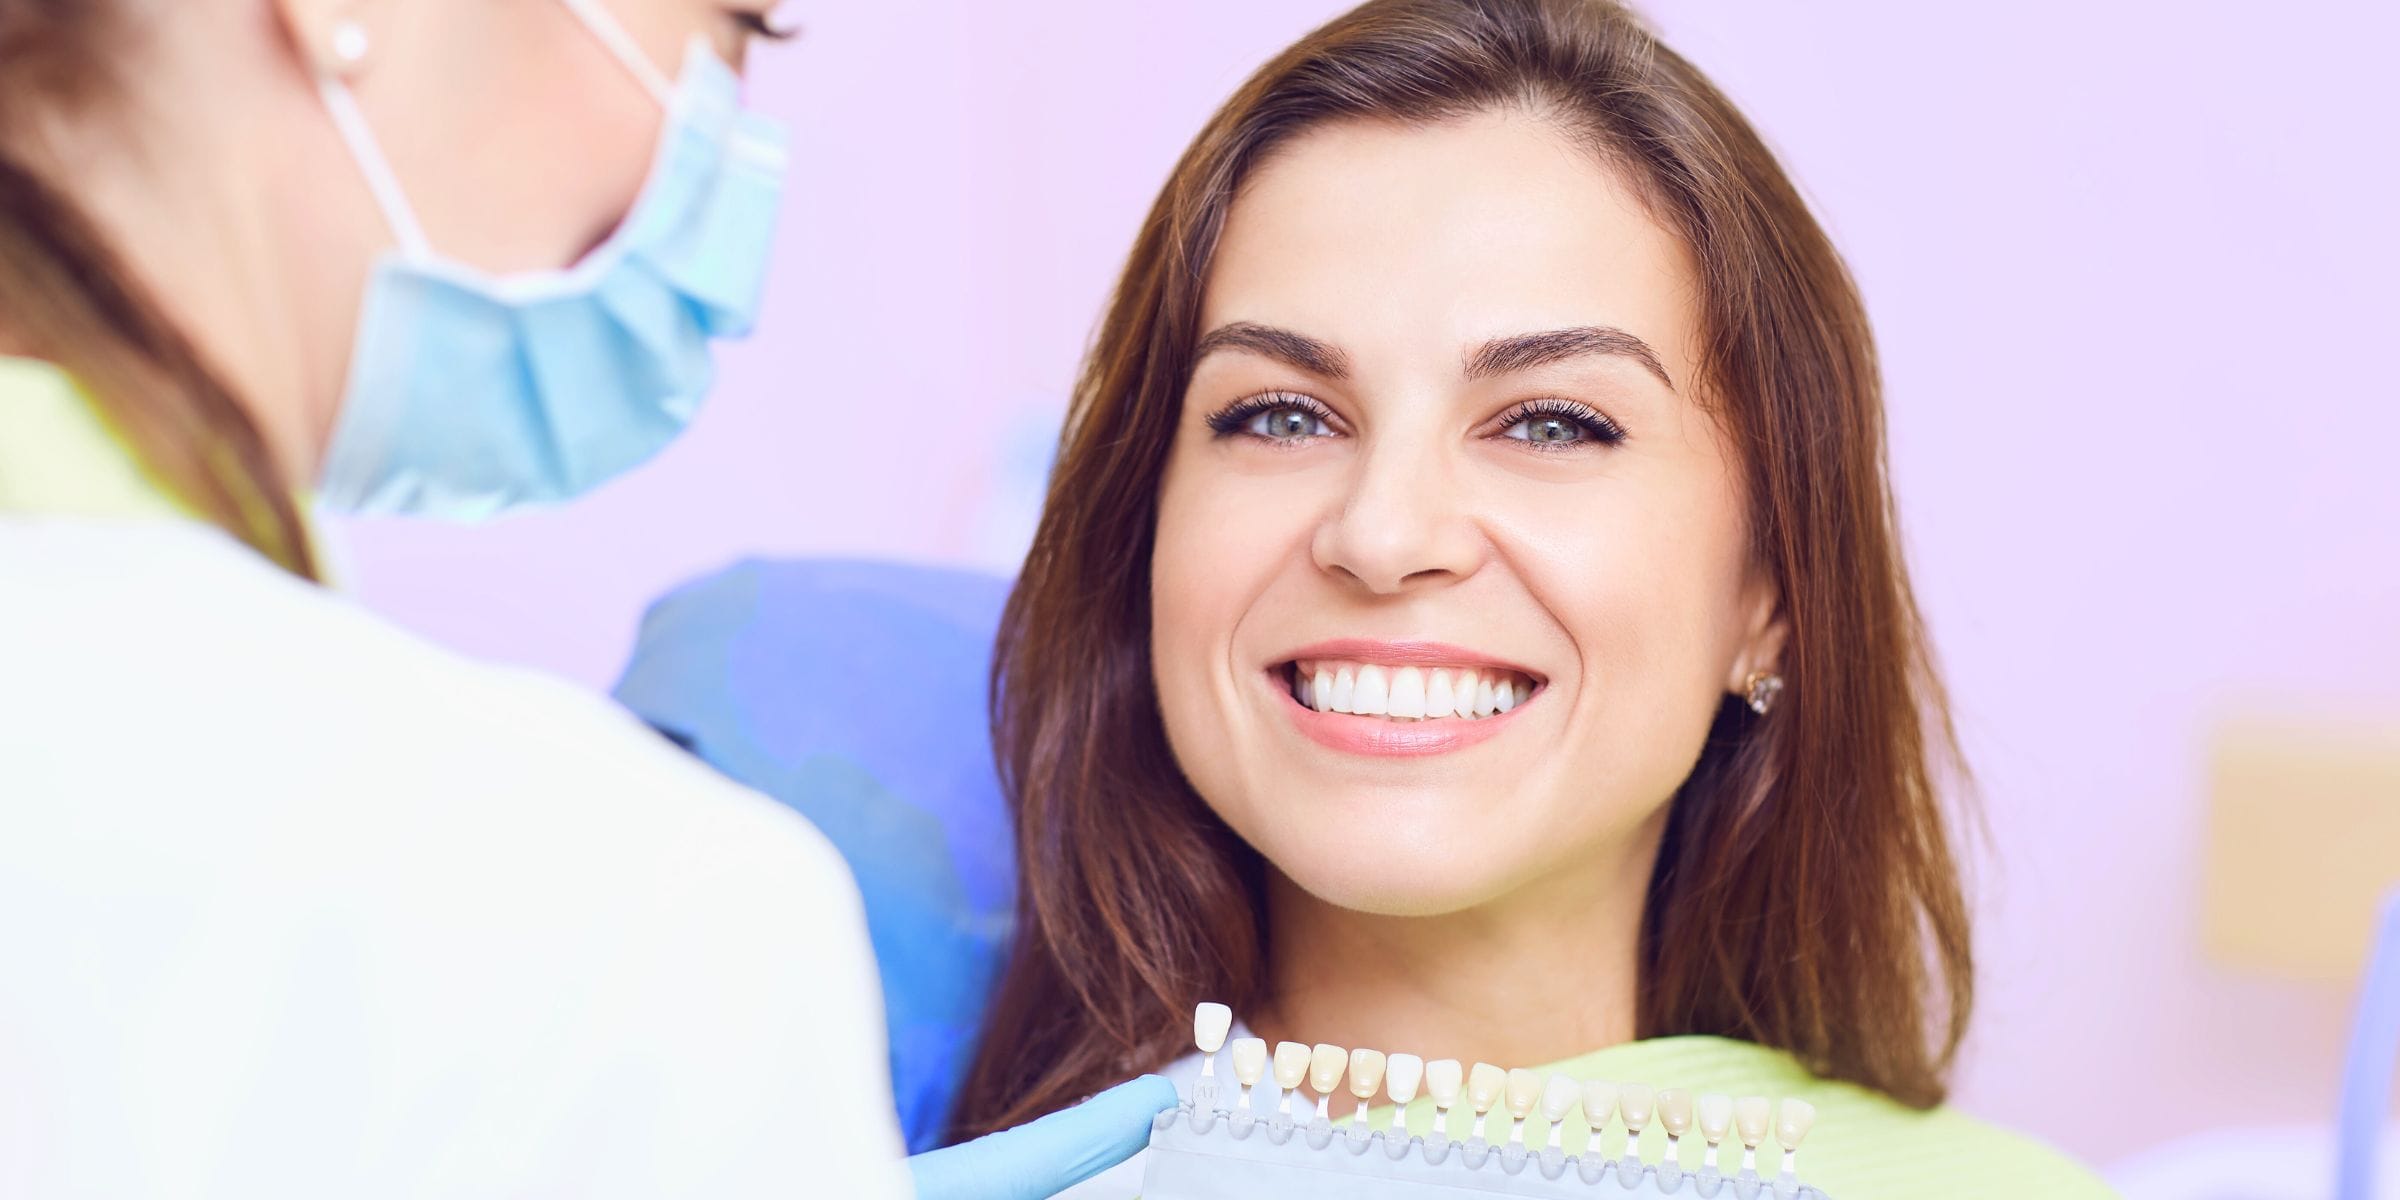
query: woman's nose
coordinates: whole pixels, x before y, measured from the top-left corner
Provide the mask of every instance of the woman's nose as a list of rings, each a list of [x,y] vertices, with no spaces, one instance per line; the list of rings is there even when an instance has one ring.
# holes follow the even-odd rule
[[[1388,595],[1464,579],[1478,568],[1488,548],[1456,466],[1435,453],[1411,452],[1411,446],[1391,445],[1371,449],[1359,458],[1338,505],[1319,525],[1311,549],[1318,568],[1348,579],[1371,594]]]

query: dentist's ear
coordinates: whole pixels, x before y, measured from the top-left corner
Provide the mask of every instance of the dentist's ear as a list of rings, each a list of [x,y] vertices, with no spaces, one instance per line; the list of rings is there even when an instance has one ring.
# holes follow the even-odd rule
[[[365,69],[376,49],[377,18],[381,16],[385,6],[372,0],[271,0],[276,16],[295,49],[315,74],[349,80]]]
[[[1757,672],[1779,673],[1789,633],[1789,623],[1782,611],[1779,590],[1764,571],[1757,571],[1746,591],[1747,608],[1744,639],[1732,663],[1724,690],[1738,696],[1747,694],[1750,678]]]

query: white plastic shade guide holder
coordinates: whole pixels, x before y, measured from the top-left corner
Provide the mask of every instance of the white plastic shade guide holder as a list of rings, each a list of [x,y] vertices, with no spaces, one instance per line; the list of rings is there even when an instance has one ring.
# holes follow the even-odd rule
[[[1266,1043],[1251,1037],[1231,1044],[1236,1095],[1221,1101],[1207,1065],[1189,1096],[1154,1120],[1141,1195],[1147,1200],[1470,1200],[1495,1196],[1600,1200],[1693,1197],[1703,1200],[1831,1200],[1794,1175],[1798,1146],[1815,1122],[1815,1109],[1802,1100],[1728,1096],[1561,1076],[1478,1064],[1470,1071],[1451,1058],[1427,1062],[1415,1055],[1284,1041],[1269,1055]],[[1403,1114],[1421,1088],[1437,1110],[1435,1124],[1424,1137],[1408,1134]],[[1231,1018],[1205,1012],[1195,1019],[1195,1041],[1212,1060]],[[1696,1127],[1709,1146],[1700,1170],[1684,1170],[1674,1151],[1680,1138]],[[1450,1111],[1463,1098],[1475,1115],[1473,1137],[1457,1142],[1446,1135]],[[1279,1090],[1276,1105],[1264,1116],[1251,1103],[1250,1088],[1269,1072]],[[1653,1163],[1642,1158],[1642,1131],[1655,1122],[1666,1136],[1668,1152]],[[1738,1172],[1720,1168],[1715,1150],[1728,1136],[1739,1138],[1746,1162]],[[1580,1155],[1564,1152],[1564,1133],[1579,1111],[1592,1134]],[[1335,1129],[1328,1117],[1344,1083],[1355,1105],[1346,1129]],[[1621,1155],[1607,1157],[1601,1135],[1620,1118],[1627,1131]],[[1496,1145],[1485,1136],[1494,1107],[1512,1121],[1509,1136]],[[1762,1146],[1781,1156],[1780,1170],[1770,1178],[1757,1173],[1756,1156]],[[1380,1092],[1395,1108],[1388,1123],[1371,1124],[1368,1107]],[[1305,1121],[1295,1120],[1294,1100],[1305,1086],[1317,1102]]]

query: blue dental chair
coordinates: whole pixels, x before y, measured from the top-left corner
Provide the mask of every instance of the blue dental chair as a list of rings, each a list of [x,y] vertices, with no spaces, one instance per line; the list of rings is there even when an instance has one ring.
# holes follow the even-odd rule
[[[786,560],[745,562],[682,586],[652,604],[615,694],[635,714],[725,774],[801,812],[836,844],[858,879],[883,983],[895,1099],[910,1152],[938,1147],[1008,935],[1015,880],[1013,846],[989,745],[986,690],[991,644],[1008,582],[979,573],[873,562]]]

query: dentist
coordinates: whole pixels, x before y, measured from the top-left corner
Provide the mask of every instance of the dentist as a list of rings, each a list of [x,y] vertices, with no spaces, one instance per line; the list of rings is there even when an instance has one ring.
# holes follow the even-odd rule
[[[352,510],[471,518],[575,496],[652,455],[683,428],[708,386],[711,342],[751,327],[785,166],[782,131],[741,107],[737,73],[752,42],[776,34],[761,0],[0,0],[0,1194],[12,1196],[907,1196],[947,1199],[1044,1196],[1131,1152],[1172,1092],[1149,1078],[1027,1127],[904,1164],[885,1075],[880,1009],[856,888],[827,842],[791,812],[719,779],[601,700],[539,677],[465,661],[392,628],[325,587],[301,494]]]

